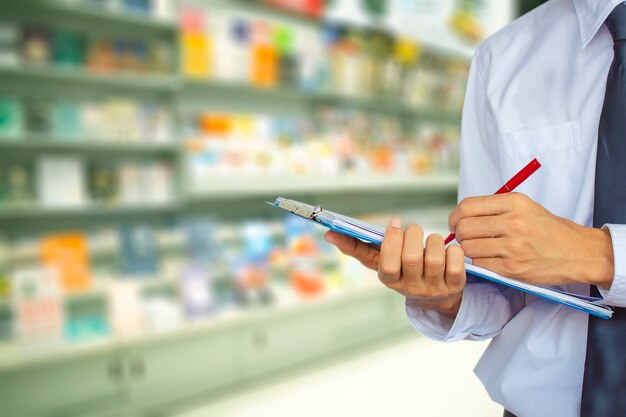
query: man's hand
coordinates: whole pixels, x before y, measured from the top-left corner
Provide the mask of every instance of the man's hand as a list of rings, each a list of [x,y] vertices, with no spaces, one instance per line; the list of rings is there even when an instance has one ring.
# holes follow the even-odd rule
[[[466,280],[463,251],[459,246],[453,245],[445,248],[443,238],[439,235],[429,235],[424,248],[424,233],[419,225],[411,225],[403,232],[400,221],[397,217],[391,221],[385,233],[385,237],[380,249],[351,237],[334,232],[327,232],[326,240],[337,247],[341,252],[358,260],[366,267],[378,271],[380,282],[403,295],[426,310],[434,310],[454,319],[458,313]]]
[[[466,256],[473,259],[474,265],[488,269],[503,275],[535,284],[550,285],[570,283],[587,283],[609,288],[612,282],[614,271],[612,241],[608,231],[581,226],[566,219],[554,215],[525,195],[516,193],[469,198],[462,201],[452,212],[449,217],[450,230],[454,232]]]

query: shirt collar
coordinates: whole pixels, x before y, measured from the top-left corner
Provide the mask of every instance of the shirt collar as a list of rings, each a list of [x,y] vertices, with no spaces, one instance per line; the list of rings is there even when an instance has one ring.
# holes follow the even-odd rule
[[[589,43],[594,37],[608,16],[615,7],[625,0],[572,0],[575,8],[579,23],[581,40],[583,49],[586,48]]]

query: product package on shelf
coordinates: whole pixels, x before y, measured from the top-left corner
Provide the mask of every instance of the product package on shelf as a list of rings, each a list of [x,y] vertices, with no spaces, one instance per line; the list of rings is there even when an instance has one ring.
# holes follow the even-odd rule
[[[42,207],[49,208],[81,208],[86,206],[86,186],[84,164],[82,159],[70,157],[58,157],[46,156],[37,160],[37,171],[39,198],[39,203]]]
[[[275,8],[282,9],[307,16],[318,18],[322,17],[326,7],[326,2],[322,0],[262,0],[263,3]]]
[[[56,65],[63,68],[76,69],[81,67],[84,65],[86,58],[86,39],[84,35],[79,33],[68,31],[58,30],[53,32],[52,37],[52,62]]]
[[[36,97],[28,97],[23,100],[24,116],[24,131],[38,135],[44,135],[50,133],[52,129],[52,120],[51,101],[45,97],[38,96]]]
[[[56,68],[62,70],[71,70],[86,71],[99,74],[123,73],[164,74],[173,72],[172,61],[173,50],[169,44],[157,39],[151,40],[133,37],[114,37],[110,35],[101,35],[95,36],[61,27],[51,27],[44,25],[25,23],[20,26],[0,21],[0,65],[16,65],[21,63],[34,67]],[[165,6],[158,9],[163,11],[171,7]]]
[[[14,97],[4,96],[0,96],[0,141],[5,140],[14,140],[22,134],[24,129],[23,110],[22,103]]]
[[[142,302],[141,287],[139,283],[127,280],[120,280],[112,279],[107,287],[108,309],[108,321],[112,332],[116,338],[131,338],[142,334],[145,328],[145,313]]]
[[[90,161],[88,165],[88,189],[91,202],[99,206],[114,206],[119,204],[119,177],[115,164],[99,161]]]
[[[62,346],[65,317],[61,286],[57,273],[54,269],[42,267],[17,268],[12,274],[13,289],[12,302],[14,313],[14,326],[18,340],[27,351],[42,352]]]
[[[135,277],[155,277],[158,269],[159,257],[158,249],[156,246],[154,231],[151,226],[143,225],[129,225],[121,228],[119,232],[120,260],[120,270],[123,275]]]
[[[144,326],[146,331],[153,333],[158,333],[176,330],[183,324],[183,319],[179,303],[172,297],[161,295],[156,296],[149,296],[142,301],[144,320]]]
[[[18,26],[12,23],[6,22],[0,22],[0,66],[14,66],[18,64],[19,60],[19,52],[20,34]]]
[[[69,234],[46,236],[41,243],[41,263],[47,267],[42,270],[58,279],[58,305],[63,306],[63,293],[89,290],[97,283],[106,295],[106,300],[94,302],[68,303],[61,317],[55,318],[54,341],[63,335],[71,344],[101,340],[110,337],[136,337],[149,333],[175,330],[186,323],[212,319],[233,310],[250,312],[273,305],[287,306],[379,285],[374,271],[366,271],[357,261],[342,254],[323,240],[324,231],[311,223],[293,216],[285,216],[274,220],[222,221],[208,217],[190,218],[174,225],[148,226],[144,224],[130,224],[120,229],[104,229],[89,236],[91,254],[87,255],[86,239],[83,235]],[[385,224],[392,215],[399,215],[407,222],[419,222],[427,233],[446,232],[448,207],[397,213],[373,213],[361,218],[375,224]],[[14,273],[21,273],[31,282],[44,273],[38,268],[33,270],[26,266],[17,268],[26,272],[11,271],[11,300],[17,299],[14,293],[27,290],[14,277]],[[7,251],[25,257],[38,239],[26,236],[21,240],[7,240]],[[120,259],[119,270],[98,269],[97,259],[110,252]],[[35,325],[23,323],[22,328]],[[94,259],[94,266],[90,267],[90,259]],[[133,276],[145,279],[128,279]]]
[[[379,176],[410,178],[419,176],[454,174],[458,155],[458,133],[457,128],[425,123],[416,128],[408,129],[392,116],[373,116],[361,112],[329,107],[321,109],[313,120],[275,116],[228,114],[212,112],[191,114],[184,118],[185,129],[188,134],[186,142],[186,165],[191,190],[199,193],[208,192],[227,185],[242,184],[272,178],[281,180],[316,179],[321,183],[326,178],[349,178],[354,175],[369,178]],[[212,182],[206,178],[221,179]]]
[[[13,160],[0,163],[0,207],[20,208],[31,207],[35,204],[36,199],[35,172],[35,168],[32,162],[25,160]]]
[[[187,318],[191,320],[196,320],[204,318],[212,313],[216,309],[212,285],[211,273],[207,264],[191,263],[182,268],[180,275],[180,294],[183,309]]]
[[[248,14],[232,9],[183,5],[181,10],[180,29],[182,74],[192,79],[212,79],[237,85],[244,84],[261,88],[285,88],[349,98],[371,100],[373,106],[385,106],[377,101],[382,98],[416,111],[427,108],[454,114],[460,113],[469,66],[466,59],[452,57],[424,47],[417,41],[385,30],[361,27],[335,22],[326,22],[321,29]]]
[[[52,34],[49,28],[44,26],[31,25],[27,25],[22,28],[20,45],[22,61],[27,64],[34,65],[46,65],[50,63],[52,55]]]
[[[107,318],[102,313],[86,313],[82,314],[68,315],[66,318],[66,322],[64,332],[65,336],[65,340],[71,343],[86,343],[107,340],[110,338],[110,331]]]
[[[52,126],[51,133],[57,138],[61,140],[75,141],[80,140],[83,133],[83,126],[80,108],[75,102],[67,101],[57,101],[52,106]]]
[[[183,74],[190,78],[206,78],[210,75],[212,66],[211,57],[211,51],[212,45],[211,40],[207,34],[207,22],[202,8],[186,6],[180,10],[179,14],[180,18],[180,27],[181,69]]]
[[[70,233],[66,234],[52,235],[44,237],[41,243],[41,263],[56,271],[60,283],[64,292],[69,293],[78,293],[87,291],[91,289],[93,284],[91,276],[90,265],[90,258],[86,236],[81,233]]]
[[[173,191],[172,187],[173,175],[172,168],[166,163],[154,162],[156,163],[125,163],[120,166],[120,200],[123,205],[152,204],[156,205],[170,203],[173,199]]]

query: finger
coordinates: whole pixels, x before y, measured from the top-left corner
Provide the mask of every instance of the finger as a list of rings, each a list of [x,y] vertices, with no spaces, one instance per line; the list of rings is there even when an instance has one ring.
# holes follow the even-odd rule
[[[442,290],[445,286],[444,276],[445,266],[445,246],[443,237],[434,233],[427,238],[424,256],[424,281],[427,288],[431,290]]]
[[[466,281],[466,277],[464,259],[464,253],[461,247],[455,245],[451,245],[446,250],[446,264],[444,277],[446,285],[451,292],[456,293],[462,291],[465,286]]]
[[[402,282],[408,287],[421,287],[423,284],[423,264],[424,246],[423,242],[424,234],[422,228],[418,225],[411,225],[404,231],[404,239],[402,251]]]
[[[505,233],[501,216],[485,216],[481,217],[468,217],[460,219],[455,229],[456,239],[460,244],[463,240],[468,240],[480,238],[489,238],[498,237],[504,235]]]
[[[403,245],[403,234],[401,226],[401,222],[399,218],[393,218],[390,222],[385,232],[385,236],[381,245],[379,265],[379,278],[384,283],[390,283],[396,281],[400,278],[401,266],[401,257]]]
[[[463,240],[460,245],[464,252],[465,256],[472,259],[501,257],[505,255],[504,238],[480,238],[478,239]]]
[[[454,232],[460,219],[468,217],[491,216],[505,213],[510,210],[512,200],[519,198],[516,193],[511,193],[488,196],[466,198],[457,205],[450,214],[448,219],[450,231]]]
[[[378,249],[355,238],[332,231],[330,231],[325,234],[325,240],[329,243],[337,247],[341,252],[358,260],[365,266],[371,269],[377,270],[380,253]]]

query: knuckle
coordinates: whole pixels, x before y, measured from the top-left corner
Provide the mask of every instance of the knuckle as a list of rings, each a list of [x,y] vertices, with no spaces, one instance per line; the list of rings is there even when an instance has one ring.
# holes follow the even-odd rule
[[[417,253],[411,253],[403,254],[402,256],[402,260],[403,266],[410,267],[418,267],[422,265],[423,258],[420,254],[416,252]]]
[[[399,274],[399,268],[394,266],[386,265],[381,265],[378,272],[379,274],[379,278],[384,279],[388,279],[395,276]]]
[[[461,276],[463,274],[464,270],[464,266],[456,263],[451,265],[447,266],[446,271],[448,275],[455,277]]]
[[[470,258],[472,258],[475,254],[473,250],[473,246],[471,242],[467,241],[461,241],[460,244],[461,251],[462,251],[464,256],[466,256]]]
[[[467,214],[472,203],[471,202],[471,198],[465,198],[458,204],[457,209],[458,214],[462,217],[466,215],[468,215]]]
[[[439,269],[443,267],[445,262],[443,256],[435,255],[431,254],[427,254],[425,257],[425,261],[424,261],[427,266],[431,268]]]
[[[514,193],[509,193],[509,197],[511,204],[512,204],[517,208],[521,207],[523,205],[527,202],[528,198],[527,196],[521,193],[517,192],[512,192]]]
[[[458,221],[455,232],[458,241],[465,239],[467,237],[469,229],[469,222],[467,218],[465,218]]]

